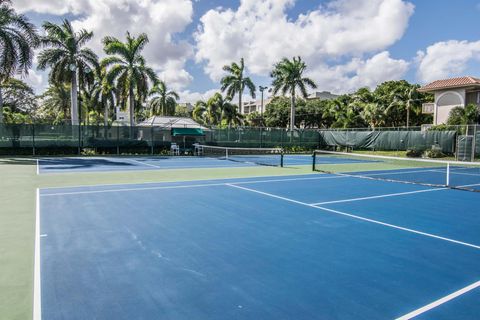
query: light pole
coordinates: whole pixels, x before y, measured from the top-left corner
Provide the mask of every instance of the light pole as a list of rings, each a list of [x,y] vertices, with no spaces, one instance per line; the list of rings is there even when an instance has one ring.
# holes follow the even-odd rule
[[[259,89],[261,93],[261,114],[263,118],[264,104],[264,90],[268,89],[268,87],[260,86],[259,85]]]

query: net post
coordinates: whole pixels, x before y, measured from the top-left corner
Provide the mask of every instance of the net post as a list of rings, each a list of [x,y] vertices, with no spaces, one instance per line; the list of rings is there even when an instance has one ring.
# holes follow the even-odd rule
[[[283,149],[281,149],[280,156],[281,160],[280,158],[280,167],[282,167],[283,169],[284,165],[284,153]]]
[[[449,187],[450,185],[450,163],[447,163],[446,176],[446,186]]]
[[[313,151],[312,160],[313,158],[312,167],[312,171],[316,171],[316,165],[315,167],[316,161],[316,153],[317,152]]]

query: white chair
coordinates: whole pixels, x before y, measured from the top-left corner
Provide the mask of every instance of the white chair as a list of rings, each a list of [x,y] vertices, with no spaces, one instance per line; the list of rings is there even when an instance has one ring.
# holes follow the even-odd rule
[[[172,143],[171,146],[171,150],[170,148],[171,155],[178,155],[176,156],[180,155],[180,150],[179,146],[175,143]]]

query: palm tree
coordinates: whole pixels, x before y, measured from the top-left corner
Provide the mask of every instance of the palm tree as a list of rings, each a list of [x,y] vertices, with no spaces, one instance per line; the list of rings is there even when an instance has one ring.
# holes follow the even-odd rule
[[[422,109],[416,108],[422,100],[418,91],[419,85],[411,85],[405,88],[400,88],[400,90],[391,92],[394,100],[392,104],[398,106],[398,105],[403,106],[406,110],[406,127],[409,128],[410,120],[410,112],[412,111],[418,115]]]
[[[146,34],[140,34],[137,38],[133,37],[127,31],[125,43],[114,37],[105,37],[103,41],[105,53],[111,56],[104,59],[101,64],[104,67],[109,67],[106,77],[108,82],[113,85],[120,91],[120,95],[128,99],[128,104],[130,115],[130,125],[133,129],[134,123],[135,96],[140,101],[144,100],[148,93],[149,84],[149,80],[153,83],[158,82],[158,78],[152,68],[148,67],[144,58],[141,54],[141,52],[149,41]]]
[[[71,117],[72,125],[79,124],[78,109],[78,90],[79,82],[83,83],[87,81],[87,77],[91,77],[91,73],[93,69],[98,68],[98,59],[96,54],[89,48],[81,48],[93,37],[93,33],[83,29],[76,33],[68,20],[64,20],[62,24],[58,25],[50,22],[45,22],[43,25],[47,35],[40,40],[45,48],[38,56],[38,69],[43,70],[50,66],[51,69],[49,77],[51,82],[60,83],[70,82],[71,86]]]
[[[113,109],[115,105],[116,97],[116,91],[114,87],[106,80],[106,68],[102,68],[96,72],[96,80],[93,86],[91,94],[92,104],[98,108],[103,109],[104,125],[105,127],[108,126],[109,113],[109,109]]]
[[[175,107],[177,103],[176,101],[179,99],[179,95],[174,91],[169,91],[164,81],[160,81],[155,84],[149,94],[150,96],[154,96],[150,102],[151,111],[151,115],[167,115],[171,116],[175,114]]]
[[[307,98],[307,86],[313,89],[317,87],[313,80],[307,77],[303,77],[303,73],[306,68],[306,64],[302,61],[301,57],[295,57],[291,60],[284,58],[274,66],[273,72],[271,72],[273,91],[274,95],[281,91],[283,96],[289,92],[291,100],[290,123],[290,131],[293,132],[295,125],[295,109],[296,89],[299,88],[300,92],[304,98]]]
[[[10,5],[10,1],[0,0],[0,85],[16,74],[27,75],[34,55],[33,48],[37,47],[39,43],[39,39],[36,28],[24,15],[18,14],[15,11]],[[3,98],[1,88],[0,91],[0,124],[3,123]]]
[[[45,92],[40,96],[42,103],[42,108],[51,111],[53,111],[58,114],[63,114],[65,124],[68,120],[69,108],[71,104],[70,86],[65,84],[61,83],[59,84],[51,84]]]
[[[233,104],[228,101],[225,101],[223,105],[222,117],[222,121],[225,121],[229,128],[233,125],[242,125],[244,117],[243,116],[238,110],[237,106]]]
[[[194,107],[192,111],[192,118],[196,121],[201,123],[202,124],[209,124],[207,118],[207,109],[206,104],[204,101],[200,100],[196,102]]]
[[[249,77],[244,77],[244,60],[242,57],[240,60],[240,65],[234,62],[230,65],[224,65],[223,70],[229,73],[229,74],[221,79],[221,92],[227,91],[227,96],[233,99],[236,93],[239,99],[238,108],[242,108],[242,97],[245,87],[247,87],[252,98],[255,99],[255,94],[256,88],[252,81]]]

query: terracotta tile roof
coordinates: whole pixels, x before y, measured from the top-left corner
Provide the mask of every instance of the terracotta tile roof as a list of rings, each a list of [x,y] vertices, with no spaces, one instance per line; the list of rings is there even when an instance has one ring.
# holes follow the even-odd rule
[[[473,85],[477,86],[476,85],[480,86],[480,79],[468,76],[464,76],[466,77],[450,78],[451,79],[438,80],[428,84],[427,85],[420,88],[419,91],[427,92],[436,90],[441,89],[460,87]]]

